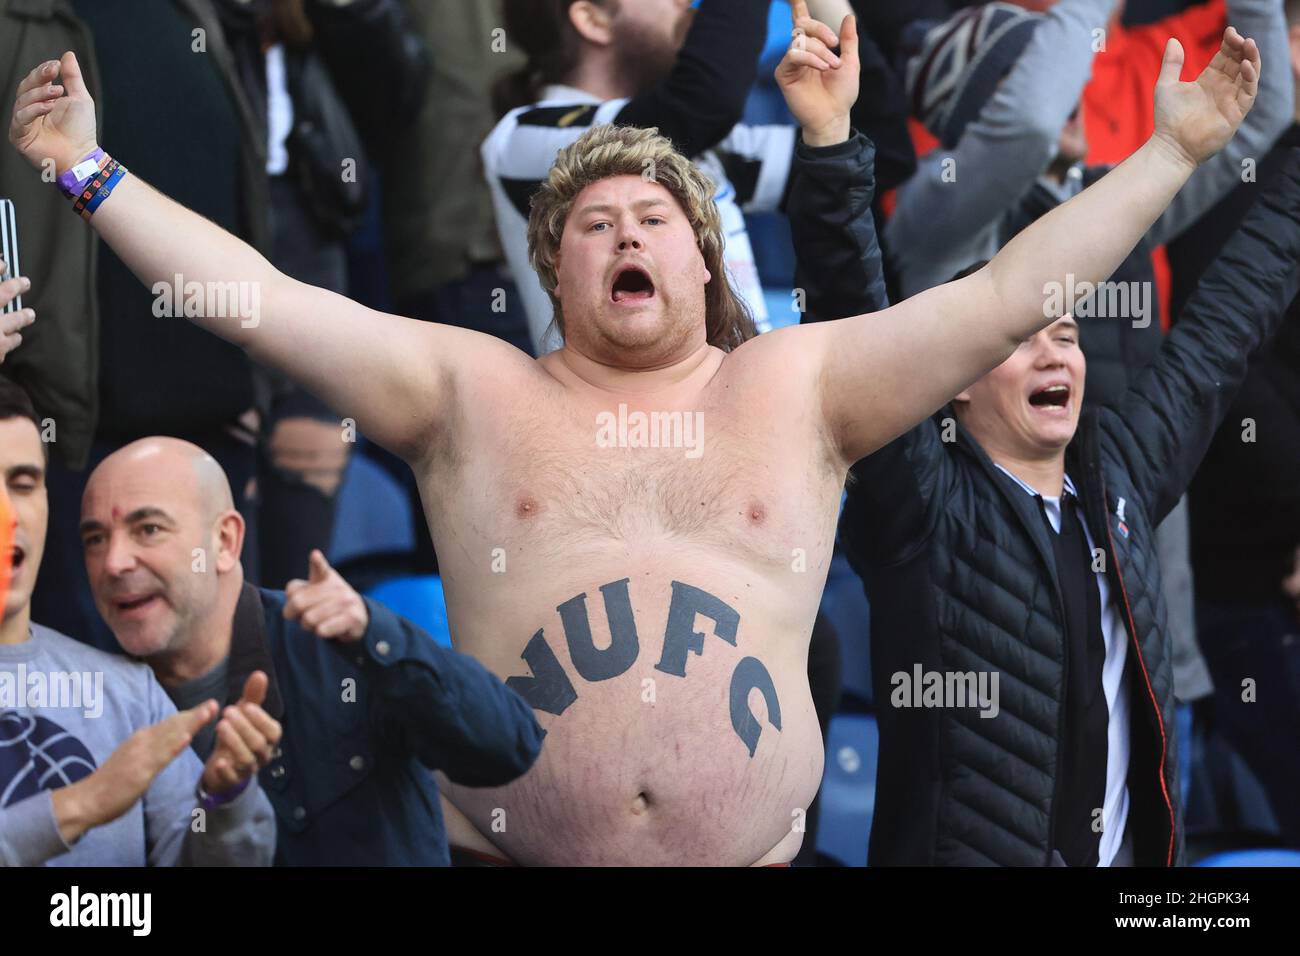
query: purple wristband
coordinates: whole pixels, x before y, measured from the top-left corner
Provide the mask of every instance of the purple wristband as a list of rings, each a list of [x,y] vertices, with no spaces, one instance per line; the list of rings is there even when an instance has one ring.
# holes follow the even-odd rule
[[[57,182],[65,197],[71,199],[75,197],[100,168],[100,163],[105,155],[103,149],[97,147],[93,152],[58,177]]]
[[[215,795],[207,793],[202,786],[202,778],[198,783],[196,791],[201,807],[206,810],[212,810],[232,802],[236,799],[246,790],[253,779],[252,775],[232,790],[223,794]]]

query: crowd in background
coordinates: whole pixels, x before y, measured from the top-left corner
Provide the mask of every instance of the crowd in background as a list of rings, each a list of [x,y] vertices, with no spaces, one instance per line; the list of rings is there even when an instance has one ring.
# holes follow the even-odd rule
[[[714,176],[728,237],[727,264],[760,332],[800,322],[795,262],[785,210],[796,130],[771,76],[789,41],[790,8],[781,0],[703,0],[681,34],[628,34],[617,41],[638,56],[603,64],[582,61],[554,15],[562,0],[133,0],[129,16],[90,0],[58,0],[40,12],[12,3],[0,11],[5,104],[30,64],[75,48],[101,115],[101,144],[159,190],[254,245],[282,272],[387,312],[484,331],[535,355],[559,344],[548,302],[527,260],[527,202],[558,151],[595,121],[657,127]],[[1266,62],[1259,102],[1231,146],[1206,166],[1114,276],[1151,294],[1139,321],[1097,320],[1083,325],[1090,402],[1113,403],[1150,359],[1285,147],[1300,144],[1294,89],[1300,81],[1300,4],[1290,0],[1024,0],[963,21],[960,0],[851,0],[862,40],[862,81],[852,123],[876,144],[874,214],[891,300],[918,293],[989,257],[1025,225],[1103,175],[1151,134],[1151,92],[1168,35],[1182,40],[1189,76],[1210,60],[1228,22],[1258,40]],[[84,565],[78,510],[92,470],[120,448],[148,434],[181,437],[207,450],[225,470],[248,529],[242,557],[247,581],[274,589],[305,575],[314,548],[351,584],[446,640],[436,557],[413,476],[400,460],[353,433],[321,402],[203,330],[154,316],[154,295],[7,150],[1,151],[0,193],[16,203],[26,275],[54,277],[29,297],[42,319],[0,370],[30,394],[39,417],[58,423],[48,466],[49,530],[31,618],[113,654],[121,649],[95,608]],[[1160,562],[1174,651],[1189,851],[1267,844],[1300,848],[1300,301],[1273,343],[1252,357],[1248,378],[1183,503],[1160,528]],[[837,548],[810,652],[809,675],[828,747],[827,774],[844,782],[800,856],[806,862],[864,863],[875,781],[870,718],[878,707],[870,671],[871,615],[860,580]],[[1242,710],[1240,673],[1285,674],[1291,694]],[[981,45],[983,74],[964,76],[956,47]],[[937,187],[949,162],[960,189]]]

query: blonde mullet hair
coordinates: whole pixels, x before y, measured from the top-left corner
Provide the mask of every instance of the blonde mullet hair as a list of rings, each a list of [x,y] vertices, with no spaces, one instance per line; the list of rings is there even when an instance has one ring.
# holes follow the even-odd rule
[[[730,285],[725,268],[724,241],[720,215],[713,199],[714,184],[655,129],[599,124],[559,152],[547,178],[532,198],[528,230],[529,259],[553,305],[555,325],[564,336],[562,305],[554,293],[558,283],[556,262],[564,227],[577,196],[590,184],[615,176],[634,175],[659,184],[672,194],[686,215],[711,278],[705,289],[707,342],[728,352],[757,334],[749,310]]]

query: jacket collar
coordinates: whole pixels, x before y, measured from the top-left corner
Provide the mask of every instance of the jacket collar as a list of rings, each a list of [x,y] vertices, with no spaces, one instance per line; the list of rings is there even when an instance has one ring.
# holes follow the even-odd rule
[[[1047,527],[1040,514],[1037,499],[1026,494],[1019,484],[995,465],[983,448],[962,425],[952,406],[948,405],[937,414],[951,417],[956,427],[955,447],[971,458],[984,472],[1017,517],[1023,529],[1034,545],[1058,592],[1060,588],[1054,552]],[[1098,514],[1104,510],[1095,443],[1097,424],[1096,411],[1086,407],[1081,414],[1075,436],[1066,450],[1066,471],[1076,479],[1076,486],[1084,507],[1088,525],[1094,541],[1108,550],[1106,535],[1097,533],[1104,526],[1104,513],[1098,525]]]
[[[262,670],[268,676],[268,687],[263,709],[277,721],[283,717],[284,707],[267,638],[264,612],[258,590],[246,582],[241,591],[232,623],[232,635],[228,674],[228,687],[227,704],[238,701],[248,677],[256,670]]]

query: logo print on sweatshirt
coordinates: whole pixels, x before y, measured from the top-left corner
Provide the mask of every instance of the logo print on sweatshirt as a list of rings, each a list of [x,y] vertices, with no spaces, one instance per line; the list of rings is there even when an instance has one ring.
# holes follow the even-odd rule
[[[55,722],[44,717],[6,711],[0,713],[0,808],[13,805],[43,790],[56,789],[86,777],[96,769],[94,757],[80,740]]]

